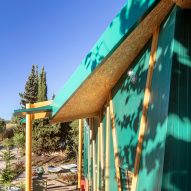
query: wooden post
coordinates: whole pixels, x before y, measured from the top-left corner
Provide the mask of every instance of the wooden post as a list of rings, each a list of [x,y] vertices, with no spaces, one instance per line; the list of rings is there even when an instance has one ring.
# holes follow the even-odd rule
[[[99,117],[99,124],[97,134],[98,138],[97,149],[97,190],[100,191],[100,183],[99,185],[100,181],[100,121],[101,121]]]
[[[134,191],[136,190],[138,175],[140,160],[142,151],[142,147],[145,133],[146,131],[147,115],[149,103],[150,96],[151,90],[150,92],[151,86],[152,78],[154,67],[154,65],[156,61],[156,55],[158,43],[159,31],[159,27],[157,27],[153,34],[151,50],[149,63],[149,67],[148,71],[146,84],[144,97],[143,104],[142,114],[141,118],[139,134],[138,139],[138,143],[136,151],[136,155],[134,167],[134,173],[133,177],[132,186],[131,190]]]
[[[114,156],[115,162],[116,174],[118,187],[118,191],[121,191],[121,183],[120,168],[120,160],[118,152],[118,145],[117,136],[115,124],[115,120],[113,106],[111,94],[110,92],[109,98],[110,102],[109,100],[110,104],[110,112],[112,127],[112,136],[113,140]]]
[[[82,119],[80,119],[79,122],[79,140],[78,155],[78,189],[81,189],[81,183],[82,169]]]
[[[94,120],[92,117],[92,131],[93,135],[92,146],[93,162],[93,190],[97,191],[95,190],[97,190],[96,177],[97,172],[96,157],[96,138],[95,129],[96,127],[94,125]]]
[[[25,184],[26,191],[31,191],[32,185],[32,114],[26,114],[26,180]],[[31,104],[26,104],[26,109],[31,108]]]
[[[100,125],[100,153],[101,167],[101,190],[104,190],[104,145],[103,130],[102,115],[101,113],[100,115],[100,120],[101,118]]]
[[[110,120],[109,107],[107,104],[106,119],[106,150],[105,165],[105,191],[109,191],[110,190],[109,187],[109,179],[110,169],[109,171],[110,165],[110,161],[109,163],[110,159]]]
[[[90,138],[89,153],[89,167],[88,172],[89,176],[88,174],[89,180],[89,188],[90,186],[89,190],[92,190],[93,185],[92,184],[92,174],[91,173],[93,169],[92,168],[93,155],[92,154],[92,143],[93,139],[92,126],[92,118],[89,119],[90,133]]]

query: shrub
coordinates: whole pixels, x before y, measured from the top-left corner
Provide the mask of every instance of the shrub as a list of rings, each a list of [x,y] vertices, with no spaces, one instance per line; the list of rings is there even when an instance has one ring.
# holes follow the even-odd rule
[[[52,152],[53,152],[59,149],[59,145],[61,137],[60,136],[60,126],[58,125],[52,125],[50,124],[48,119],[43,119],[45,120],[35,120],[33,124],[33,145],[32,145],[34,153],[39,155],[43,153]]]
[[[25,143],[25,136],[23,132],[16,132],[14,135],[13,139],[14,143],[14,145],[18,148],[17,155],[19,161],[19,153],[20,151],[20,155],[23,156],[24,155]]]
[[[14,142],[13,139],[11,139],[7,138],[3,140],[2,145],[7,149],[9,149],[14,146]]]
[[[1,175],[0,181],[2,185],[3,184],[5,186],[10,186],[11,183],[15,176],[15,172],[14,171],[11,167],[11,159],[12,161],[15,157],[14,156],[9,149],[9,148],[8,146],[6,150],[2,152],[1,156],[2,158],[5,162],[5,167],[2,171],[1,169],[0,175]]]
[[[1,140],[4,135],[6,128],[6,124],[5,120],[1,119],[0,120],[0,128]]]

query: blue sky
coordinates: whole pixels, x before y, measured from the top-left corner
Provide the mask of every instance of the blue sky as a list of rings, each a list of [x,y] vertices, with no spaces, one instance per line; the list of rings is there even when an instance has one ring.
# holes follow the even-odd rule
[[[109,24],[125,3],[125,0],[51,0],[33,0],[29,1],[23,0],[1,0],[0,3],[0,102],[0,117],[6,119],[10,119],[14,110],[20,107],[19,103],[20,99],[18,93],[24,91],[24,86],[31,69],[32,64],[38,64],[40,69],[44,65],[47,73],[48,93],[49,98],[51,98],[53,93],[57,93],[61,88],[82,60],[104,31]]]

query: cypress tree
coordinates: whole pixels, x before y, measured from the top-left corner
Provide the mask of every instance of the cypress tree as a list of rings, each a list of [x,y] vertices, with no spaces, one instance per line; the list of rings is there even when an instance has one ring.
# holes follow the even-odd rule
[[[47,99],[47,86],[46,77],[46,73],[44,67],[44,65],[40,74],[39,73],[38,86],[38,99],[39,103],[41,101],[46,101]]]
[[[27,81],[26,81],[24,93],[19,93],[19,95],[21,98],[21,99],[20,103],[22,107],[25,107],[26,105],[26,103],[33,103],[37,101],[38,89],[38,67],[37,65],[35,69],[35,65],[33,63],[32,67],[31,72],[29,76]]]

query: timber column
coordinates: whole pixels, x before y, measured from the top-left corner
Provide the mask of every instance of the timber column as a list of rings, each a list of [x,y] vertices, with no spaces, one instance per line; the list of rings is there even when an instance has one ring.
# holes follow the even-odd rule
[[[82,169],[82,119],[80,119],[79,122],[79,141],[78,156],[78,189],[81,189],[81,183]]]
[[[32,183],[32,114],[27,113],[26,116],[26,168],[25,166],[26,170],[26,180],[25,182],[26,186],[25,184],[26,191],[31,191]],[[31,104],[26,104],[26,108],[28,109],[31,108]]]

